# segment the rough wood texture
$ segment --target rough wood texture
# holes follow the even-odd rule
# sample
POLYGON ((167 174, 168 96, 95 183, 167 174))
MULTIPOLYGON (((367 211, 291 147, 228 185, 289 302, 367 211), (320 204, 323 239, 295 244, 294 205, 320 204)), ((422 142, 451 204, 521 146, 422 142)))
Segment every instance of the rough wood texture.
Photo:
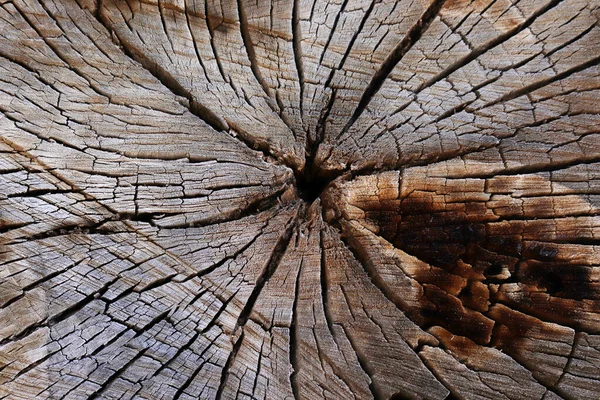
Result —
POLYGON ((600 4, 599 0, 257 0, 0 0, 0 399, 327 399, 599 399, 600 393, 600 4))

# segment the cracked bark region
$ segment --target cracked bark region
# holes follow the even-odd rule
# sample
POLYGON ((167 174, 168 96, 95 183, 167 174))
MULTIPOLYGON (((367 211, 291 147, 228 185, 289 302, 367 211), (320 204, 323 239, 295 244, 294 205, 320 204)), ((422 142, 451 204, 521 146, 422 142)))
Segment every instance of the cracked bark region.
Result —
POLYGON ((598 138, 600 74, 599 4, 594 1, 341 1, 313 0, 249 1, 15 0, 0 2, 0 179, 5 192, 0 198, 0 398, 135 398, 180 399, 207 398, 596 399, 600 388, 600 171, 598 138))

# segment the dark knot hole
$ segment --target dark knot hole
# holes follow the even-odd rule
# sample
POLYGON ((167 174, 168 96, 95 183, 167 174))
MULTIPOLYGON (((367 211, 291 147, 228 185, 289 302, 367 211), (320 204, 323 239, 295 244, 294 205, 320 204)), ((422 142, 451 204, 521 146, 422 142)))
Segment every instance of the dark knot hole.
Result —
POLYGON ((304 174, 297 174, 296 177, 296 187, 299 197, 306 201, 306 202, 310 204, 316 200, 331 181, 333 179, 328 179, 314 176, 308 177, 304 174))

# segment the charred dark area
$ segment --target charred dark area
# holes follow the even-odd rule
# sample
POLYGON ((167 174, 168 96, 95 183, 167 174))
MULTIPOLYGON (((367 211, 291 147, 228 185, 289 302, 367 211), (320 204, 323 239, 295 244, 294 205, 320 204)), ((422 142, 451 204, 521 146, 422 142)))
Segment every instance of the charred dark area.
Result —
POLYGON ((444 203, 443 196, 431 197, 415 192, 402 200, 382 201, 361 205, 369 222, 379 228, 378 234, 399 249, 430 265, 432 269, 419 271, 413 277, 423 286, 423 297, 418 310, 406 310, 408 315, 424 329, 434 326, 440 326, 457 335, 466 337, 479 344, 494 345, 510 353, 532 328, 532 318, 520 318, 497 309, 506 305, 525 314, 532 301, 527 294, 536 293, 546 294, 561 301, 544 310, 544 320, 578 327, 564 315, 572 315, 576 301, 598 298, 598 292, 590 274, 591 268, 561 255, 558 244, 524 239, 524 232, 512 229, 501 232, 490 228, 497 219, 482 202, 444 203), (518 284, 527 288, 519 302, 523 304, 522 308, 517 304, 505 304, 498 294, 507 284, 518 284))

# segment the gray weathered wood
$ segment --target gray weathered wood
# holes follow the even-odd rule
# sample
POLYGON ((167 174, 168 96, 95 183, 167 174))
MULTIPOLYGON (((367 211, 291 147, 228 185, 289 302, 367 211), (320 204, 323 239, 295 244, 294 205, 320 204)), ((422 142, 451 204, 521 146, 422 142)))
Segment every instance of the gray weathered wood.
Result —
POLYGON ((0 399, 237 399, 597 399, 600 392, 600 4, 597 0, 379 0, 0 0, 0 399))

